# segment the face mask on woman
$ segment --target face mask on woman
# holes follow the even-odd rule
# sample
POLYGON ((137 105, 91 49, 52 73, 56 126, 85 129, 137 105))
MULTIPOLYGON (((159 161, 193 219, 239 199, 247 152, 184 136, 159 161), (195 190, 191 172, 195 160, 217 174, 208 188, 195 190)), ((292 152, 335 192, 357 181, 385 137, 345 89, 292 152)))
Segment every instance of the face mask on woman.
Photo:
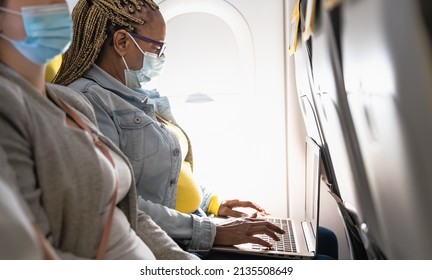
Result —
POLYGON ((141 83, 147 83, 161 74, 165 61, 165 54, 159 57, 155 54, 147 52, 143 52, 133 37, 129 33, 129 35, 137 47, 143 55, 143 67, 139 70, 130 70, 123 56, 122 59, 126 67, 125 72, 125 83, 129 88, 134 89, 141 88, 141 83))
POLYGON ((65 2, 64 4, 58 4, 22 7, 21 12, 0 7, 0 10, 9 13, 22 17, 26 36, 25 40, 14 40, 0 33, 0 37, 7 40, 24 56, 29 60, 36 64, 43 65, 48 63, 58 55, 64 53, 68 48, 72 39, 72 20, 68 6, 65 2))

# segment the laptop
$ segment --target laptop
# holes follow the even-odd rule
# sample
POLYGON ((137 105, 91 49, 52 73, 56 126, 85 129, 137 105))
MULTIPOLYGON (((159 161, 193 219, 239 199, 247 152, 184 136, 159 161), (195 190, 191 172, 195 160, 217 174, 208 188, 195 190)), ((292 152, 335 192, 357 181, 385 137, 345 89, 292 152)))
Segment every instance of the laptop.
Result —
MULTIPOLYGON (((215 246, 211 249, 218 252, 227 252, 277 258, 302 259, 312 259, 316 256, 317 240, 317 232, 319 221, 319 211, 321 171, 320 166, 321 157, 320 152, 320 148, 312 138, 308 137, 306 141, 306 166, 305 191, 304 218, 298 220, 289 218, 267 217, 263 218, 277 225, 285 230, 286 234, 282 235, 277 234, 281 240, 277 242, 266 235, 261 234, 255 235, 269 242, 274 246, 270 249, 256 244, 249 243, 232 246, 215 246)), ((223 223, 231 220, 215 218, 217 223, 223 223)))

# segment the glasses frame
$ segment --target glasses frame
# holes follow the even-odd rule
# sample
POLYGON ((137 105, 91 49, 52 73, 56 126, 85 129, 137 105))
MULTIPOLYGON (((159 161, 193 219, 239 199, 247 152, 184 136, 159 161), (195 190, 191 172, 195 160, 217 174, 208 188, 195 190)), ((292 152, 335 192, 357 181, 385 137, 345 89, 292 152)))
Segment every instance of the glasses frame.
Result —
POLYGON ((158 49, 157 57, 161 57, 163 55, 166 48, 166 43, 164 42, 157 41, 147 37, 143 36, 140 35, 132 32, 129 32, 132 37, 133 35, 133 37, 149 43, 151 43, 155 45, 159 46, 159 51, 158 49))

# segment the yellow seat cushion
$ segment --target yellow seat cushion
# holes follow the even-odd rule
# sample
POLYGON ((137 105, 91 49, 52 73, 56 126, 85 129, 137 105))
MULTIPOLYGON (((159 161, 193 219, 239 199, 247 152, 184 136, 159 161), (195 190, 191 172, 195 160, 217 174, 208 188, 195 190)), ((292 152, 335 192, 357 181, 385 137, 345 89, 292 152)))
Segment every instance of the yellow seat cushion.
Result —
POLYGON ((62 61, 62 57, 61 55, 57 55, 54 60, 49 63, 46 68, 45 80, 47 83, 51 83, 60 68, 62 61))

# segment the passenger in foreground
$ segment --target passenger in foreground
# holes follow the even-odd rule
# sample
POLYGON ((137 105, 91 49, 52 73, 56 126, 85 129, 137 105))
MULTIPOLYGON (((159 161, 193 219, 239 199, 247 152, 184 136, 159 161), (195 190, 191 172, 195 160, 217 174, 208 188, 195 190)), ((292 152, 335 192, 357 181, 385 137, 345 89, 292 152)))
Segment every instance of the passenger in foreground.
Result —
POLYGON ((94 112, 87 100, 72 90, 58 85, 45 84, 45 65, 68 48, 72 37, 72 22, 68 7, 64 0, 0 0, 0 145, 11 168, 7 175, 16 179, 16 184, 33 217, 29 217, 41 230, 61 259, 196 259, 195 255, 185 252, 145 214, 137 209, 135 184, 130 163, 120 150, 107 138, 100 133, 95 124, 94 112))

